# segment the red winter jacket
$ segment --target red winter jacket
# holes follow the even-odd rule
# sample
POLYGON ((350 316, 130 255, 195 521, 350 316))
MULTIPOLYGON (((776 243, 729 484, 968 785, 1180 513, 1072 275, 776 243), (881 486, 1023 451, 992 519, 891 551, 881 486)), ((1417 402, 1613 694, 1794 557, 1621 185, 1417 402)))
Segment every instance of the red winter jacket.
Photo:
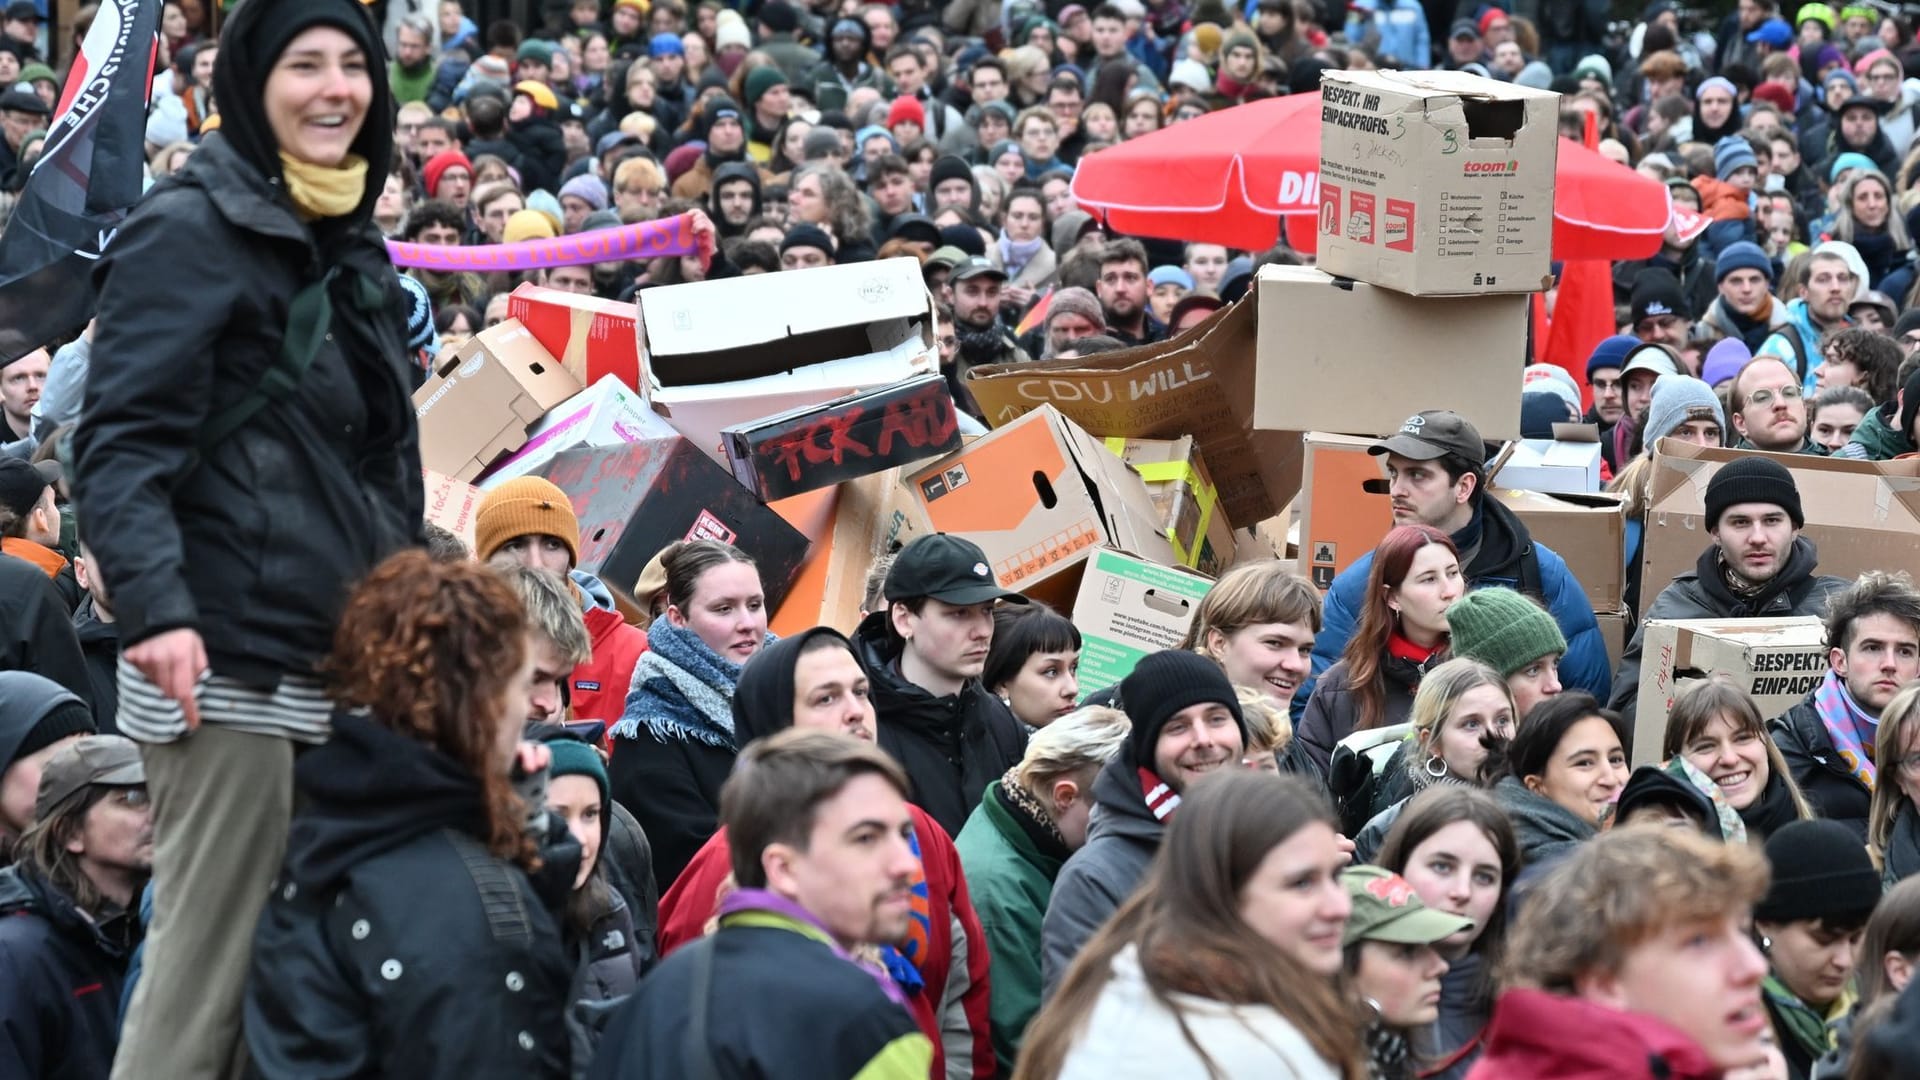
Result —
POLYGON ((627 623, 617 610, 594 608, 583 612, 591 643, 592 657, 574 669, 571 675, 570 702, 575 715, 579 720, 600 720, 610 725, 620 719, 635 665, 648 646, 645 631, 627 623))
POLYGON ((1515 989, 1499 995, 1486 1036, 1486 1049, 1467 1075, 1467 1080, 1683 1080, 1718 1080, 1723 1074, 1687 1036, 1653 1015, 1616 1010, 1580 999, 1535 990, 1515 989))
MULTIPOLYGON (((996 1071, 989 1020, 988 941, 971 903, 957 852, 945 831, 919 807, 910 805, 925 879, 914 883, 916 892, 925 884, 926 924, 911 931, 925 940, 909 942, 900 950, 914 961, 925 986, 908 1000, 917 1026, 933 1042, 935 1054, 930 1080, 988 1080, 996 1071)), ((679 947, 703 937, 718 905, 720 888, 731 872, 724 826, 701 848, 660 901, 657 949, 662 960, 679 947)))

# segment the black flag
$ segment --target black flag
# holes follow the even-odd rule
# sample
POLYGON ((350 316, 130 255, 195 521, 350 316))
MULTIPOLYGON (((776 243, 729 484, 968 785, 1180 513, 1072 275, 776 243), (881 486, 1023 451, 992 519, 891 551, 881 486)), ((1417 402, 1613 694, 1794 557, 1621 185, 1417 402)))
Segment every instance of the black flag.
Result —
POLYGON ((43 148, 0 240, 0 366, 5 366, 55 339, 78 331, 94 313, 93 265, 142 191, 146 114, 150 95, 161 0, 99 0, 98 11, 69 74, 43 148))

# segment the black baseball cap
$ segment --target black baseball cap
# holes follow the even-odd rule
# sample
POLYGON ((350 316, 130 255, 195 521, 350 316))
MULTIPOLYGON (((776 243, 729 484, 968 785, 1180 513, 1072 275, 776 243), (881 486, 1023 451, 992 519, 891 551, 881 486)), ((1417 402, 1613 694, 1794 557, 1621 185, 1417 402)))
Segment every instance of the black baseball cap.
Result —
POLYGON ((949 276, 949 282, 957 283, 977 276, 992 275, 1003 281, 1008 279, 1007 273, 985 256, 972 256, 954 267, 949 276))
POLYGON ((44 117, 51 115, 51 110, 37 94, 31 91, 15 89, 0 94, 0 112, 20 112, 44 117))
POLYGON ((1026 596, 999 587, 983 550, 971 542, 951 534, 935 533, 914 540, 898 553, 885 581, 883 589, 885 599, 890 602, 929 597, 946 603, 965 606, 1000 600, 1021 604, 1029 602, 1026 596))
POLYGON ((31 21, 37 23, 44 22, 32 0, 14 0, 5 7, 4 20, 9 21, 31 21))
POLYGON ((1485 447, 1476 428, 1455 412, 1444 410, 1422 411, 1408 418, 1398 432, 1371 445, 1367 452, 1375 456, 1392 453, 1415 460, 1430 461, 1450 455, 1478 470, 1485 462, 1485 447))
POLYGON ((47 477, 34 465, 22 459, 0 455, 0 507, 9 511, 17 518, 24 518, 38 505, 49 484, 47 477))

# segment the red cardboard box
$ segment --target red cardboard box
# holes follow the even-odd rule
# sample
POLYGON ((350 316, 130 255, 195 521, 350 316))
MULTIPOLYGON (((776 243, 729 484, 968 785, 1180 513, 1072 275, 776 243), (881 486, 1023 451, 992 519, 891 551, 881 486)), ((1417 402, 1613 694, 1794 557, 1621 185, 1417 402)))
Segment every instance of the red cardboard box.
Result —
POLYGON ((756 560, 769 610, 776 610, 807 554, 809 539, 744 488, 688 440, 679 438, 642 440, 615 447, 571 450, 558 454, 541 473, 569 495, 580 523, 579 567, 597 575, 617 591, 630 592, 649 559, 675 540, 717 539, 740 548, 756 560))
POLYGON ((954 406, 943 376, 929 375, 722 429, 722 440, 735 478, 768 502, 951 452, 961 445, 954 406))
POLYGON ((609 374, 637 393, 640 387, 640 371, 637 305, 575 294, 527 283, 516 288, 509 298, 508 316, 518 319, 532 334, 583 386, 590 386, 609 374))

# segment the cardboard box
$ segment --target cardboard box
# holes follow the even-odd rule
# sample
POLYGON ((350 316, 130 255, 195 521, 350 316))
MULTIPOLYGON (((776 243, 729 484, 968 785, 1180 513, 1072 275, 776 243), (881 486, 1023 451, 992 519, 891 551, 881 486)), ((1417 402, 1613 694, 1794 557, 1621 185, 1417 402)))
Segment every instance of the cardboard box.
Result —
POLYGON ((647 408, 637 393, 610 374, 549 412, 528 434, 525 446, 491 468, 479 481, 478 487, 486 492, 515 477, 533 474, 564 450, 586 447, 606 447, 649 439, 678 438, 678 433, 660 417, 647 408))
POLYGON ((1177 440, 1105 439, 1106 445, 1143 479, 1180 564, 1216 577, 1230 567, 1237 551, 1233 532, 1219 503, 1219 495, 1193 437, 1187 436, 1177 440))
POLYGON ((718 463, 727 464, 720 432, 726 428, 939 371, 934 308, 915 259, 893 259, 661 287, 640 292, 643 378, 640 390, 651 406, 718 463))
POLYGON ((1719 672, 1729 675, 1753 698, 1763 718, 1779 717, 1821 683, 1828 669, 1824 626, 1818 617, 1767 619, 1652 620, 1643 625, 1641 664, 1632 751, 1633 765, 1658 764, 1671 704, 1685 680, 1719 672))
POLYGON ((1560 95, 1452 71, 1326 71, 1322 77, 1322 105, 1318 263, 1328 271, 1414 295, 1528 293, 1549 287, 1560 95))
POLYGON ((1258 347, 1252 424, 1263 430, 1310 430, 1373 435, 1394 432, 1417 411, 1446 407, 1463 415, 1487 441, 1520 436, 1520 399, 1514 373, 1524 366, 1530 315, 1530 297, 1501 295, 1432 301, 1414 298, 1379 286, 1337 278, 1311 266, 1263 266, 1258 273, 1258 347))
POLYGON ((1143 481, 1100 442, 1047 405, 969 444, 957 453, 906 472, 905 481, 933 530, 960 534, 982 547, 1000 585, 1021 592, 1089 558, 1094 549, 1104 545, 1133 552, 1162 565, 1173 565, 1174 553, 1143 481))
MULTIPOLYGON (((1853 578, 1870 569, 1920 573, 1920 459, 1871 462, 1793 454, 1766 454, 1793 474, 1805 517, 1803 535, 1818 547, 1818 573, 1853 578)), ((1713 474, 1726 462, 1755 455, 1761 451, 1711 448, 1668 438, 1657 441, 1650 484, 1642 572, 1642 602, 1645 606, 1677 574, 1693 570, 1701 553, 1713 542, 1705 523, 1705 490, 1713 474)))
POLYGON ((508 316, 519 319, 542 345, 584 385, 591 385, 606 377, 613 377, 630 389, 637 390, 640 384, 638 308, 635 303, 614 301, 523 283, 509 295, 508 316))
POLYGON ((949 453, 961 446, 955 407, 943 376, 933 374, 721 430, 732 473, 744 486, 770 501, 949 453))
POLYGON ((481 490, 451 477, 422 468, 425 491, 425 520, 449 531, 459 538, 471 549, 475 546, 475 516, 478 506, 484 495, 481 490))
POLYGON ((1631 617, 1623 610, 1611 611, 1597 611, 1595 615, 1606 651, 1610 670, 1618 672, 1621 657, 1630 635, 1631 617))
POLYGON ((1508 488, 1540 492, 1581 494, 1601 491, 1602 452, 1597 429, 1592 424, 1554 424, 1554 439, 1523 439, 1508 443, 1489 470, 1489 483, 1508 488))
POLYGON ((902 482, 900 467, 842 482, 829 492, 835 501, 825 529, 814 540, 805 563, 769 625, 782 636, 818 625, 830 626, 850 634, 860 621, 867 578, 877 560, 902 548, 914 538, 929 531, 921 510, 902 482))
POLYGON ((1072 621, 1083 637, 1077 678, 1087 691, 1117 685, 1146 654, 1176 647, 1186 633, 1213 579, 1180 569, 1161 566, 1125 553, 1102 548, 1096 551, 1087 563, 1072 610, 1072 621))
POLYGON ((519 449, 528 440, 528 430, 552 409, 582 391, 582 385, 515 319, 510 318, 495 326, 481 331, 438 368, 412 396, 418 418, 421 459, 425 467, 462 481, 472 481, 500 457, 519 449))
POLYGON ((1338 574, 1373 550, 1393 526, 1390 497, 1366 489, 1368 484, 1382 480, 1381 461, 1366 450, 1377 440, 1309 431, 1304 437, 1304 480, 1299 504, 1301 512, 1298 570, 1324 592, 1338 574))
POLYGON ((1624 495, 1604 492, 1585 494, 1551 494, 1491 487, 1488 496, 1499 499, 1527 528, 1533 539, 1561 556, 1582 587, 1594 612, 1611 612, 1623 609, 1626 580, 1625 565, 1626 520, 1624 495))
POLYGON ((1232 525, 1242 527, 1270 518, 1292 499, 1300 483, 1299 431, 1257 431, 1252 419, 1258 296, 1251 292, 1194 332, 1169 341, 1082 358, 984 366, 969 371, 967 386, 990 426, 1003 427, 1043 405, 1051 405, 1082 429, 1100 438, 1196 438, 1232 525))
POLYGON ((607 448, 582 448, 559 453, 541 472, 569 495, 580 523, 579 567, 599 576, 612 588, 629 593, 648 560, 675 540, 717 539, 742 549, 756 560, 769 609, 776 611, 809 548, 807 539, 682 437, 633 442, 607 448))

